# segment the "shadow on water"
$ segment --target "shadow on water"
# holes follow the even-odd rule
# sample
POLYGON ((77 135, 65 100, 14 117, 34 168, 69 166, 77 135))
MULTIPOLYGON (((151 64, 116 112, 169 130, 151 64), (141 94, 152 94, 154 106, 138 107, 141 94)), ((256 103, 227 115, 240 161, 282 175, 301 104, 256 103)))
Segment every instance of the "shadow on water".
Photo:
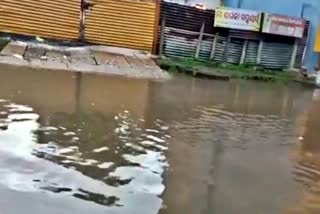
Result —
POLYGON ((294 85, 290 86, 249 82, 224 82, 178 77, 166 83, 121 79, 87 74, 44 71, 1 67, 0 78, 0 188, 1 207, 9 207, 8 213, 21 213, 21 209, 36 213, 89 213, 101 213, 160 214, 182 213, 186 214, 237 213, 303 213, 304 209, 320 210, 314 204, 318 199, 318 180, 317 143, 318 133, 314 130, 318 122, 317 101, 312 101, 312 91, 294 85), (304 142, 299 144, 297 138, 304 135, 304 142))

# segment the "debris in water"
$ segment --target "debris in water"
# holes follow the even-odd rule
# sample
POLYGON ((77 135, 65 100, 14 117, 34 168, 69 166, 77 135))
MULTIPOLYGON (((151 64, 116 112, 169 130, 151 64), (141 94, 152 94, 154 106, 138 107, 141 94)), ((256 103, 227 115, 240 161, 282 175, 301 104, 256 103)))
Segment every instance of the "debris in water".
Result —
POLYGON ((299 141, 303 141, 304 139, 301 135, 298 139, 299 141))

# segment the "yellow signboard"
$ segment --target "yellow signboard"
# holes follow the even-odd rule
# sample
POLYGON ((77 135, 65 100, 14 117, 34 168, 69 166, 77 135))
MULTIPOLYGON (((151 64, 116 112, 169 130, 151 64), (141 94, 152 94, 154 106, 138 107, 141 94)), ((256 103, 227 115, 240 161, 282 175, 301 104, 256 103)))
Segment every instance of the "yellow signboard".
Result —
POLYGON ((314 51, 320 53, 320 25, 319 25, 316 38, 315 42, 314 51))
POLYGON ((260 30, 261 18, 261 13, 256 11, 247 10, 231 8, 227 8, 221 7, 223 8, 217 8, 216 11, 215 16, 214 27, 219 27, 235 29, 244 30, 254 31, 258 31, 260 30))

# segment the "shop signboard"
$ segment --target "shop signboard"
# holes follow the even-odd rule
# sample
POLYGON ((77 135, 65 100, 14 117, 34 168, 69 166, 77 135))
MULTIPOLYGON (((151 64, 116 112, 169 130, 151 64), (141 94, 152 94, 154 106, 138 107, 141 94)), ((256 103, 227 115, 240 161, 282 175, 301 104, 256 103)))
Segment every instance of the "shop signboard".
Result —
POLYGON ((260 30, 261 18, 261 13, 256 11, 246 10, 233 8, 229 8, 221 7, 222 8, 217 8, 215 12, 215 16, 214 27, 218 27, 235 29, 253 31, 258 31, 260 30))
POLYGON ((286 16, 267 13, 264 13, 264 18, 262 32, 271 34, 287 36, 291 37, 302 38, 303 36, 304 30, 306 26, 306 20, 302 19, 303 18, 298 18, 286 16))

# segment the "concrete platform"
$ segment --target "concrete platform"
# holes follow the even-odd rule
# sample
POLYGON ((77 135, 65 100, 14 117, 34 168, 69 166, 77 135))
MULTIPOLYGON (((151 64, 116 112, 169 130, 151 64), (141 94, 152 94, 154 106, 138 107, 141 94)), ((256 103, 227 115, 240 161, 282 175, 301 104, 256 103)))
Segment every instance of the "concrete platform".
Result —
POLYGON ((7 56, 11 56, 18 55, 23 56, 27 47, 27 44, 25 43, 21 43, 18 42, 14 43, 10 43, 1 51, 1 55, 7 56))
POLYGON ((8 64, 20 66, 27 66, 35 68, 39 68, 57 70, 65 70, 77 72, 96 73, 110 75, 118 75, 135 78, 148 79, 169 79, 170 75, 166 72, 161 70, 151 58, 150 56, 142 52, 135 50, 102 46, 69 47, 57 46, 52 46, 44 44, 20 42, 11 42, 0 52, 0 64, 8 64))

